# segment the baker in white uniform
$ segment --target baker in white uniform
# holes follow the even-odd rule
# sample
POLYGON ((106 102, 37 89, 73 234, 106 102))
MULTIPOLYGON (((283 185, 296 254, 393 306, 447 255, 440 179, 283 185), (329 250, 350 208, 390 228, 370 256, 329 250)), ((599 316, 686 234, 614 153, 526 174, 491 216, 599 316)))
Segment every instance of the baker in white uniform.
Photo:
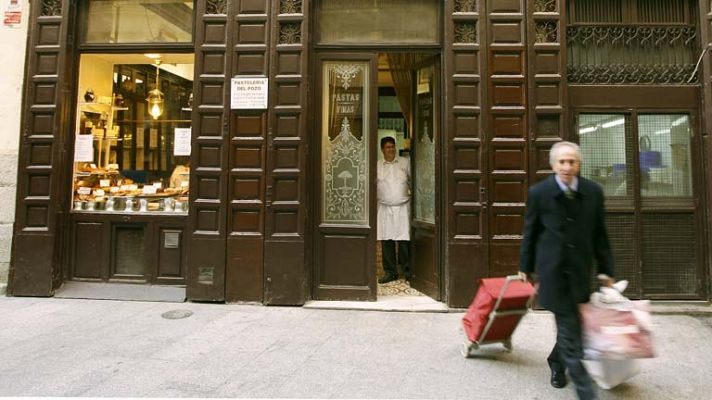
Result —
POLYGON ((380 144, 384 159, 378 161, 377 170, 377 182, 378 214, 377 239, 382 243, 382 256, 385 275, 377 281, 381 283, 387 283, 398 279, 398 273, 396 259, 395 244, 398 243, 398 257, 405 279, 410 280, 411 276, 410 259, 410 160, 396 155, 396 147, 394 137, 383 137, 380 144))

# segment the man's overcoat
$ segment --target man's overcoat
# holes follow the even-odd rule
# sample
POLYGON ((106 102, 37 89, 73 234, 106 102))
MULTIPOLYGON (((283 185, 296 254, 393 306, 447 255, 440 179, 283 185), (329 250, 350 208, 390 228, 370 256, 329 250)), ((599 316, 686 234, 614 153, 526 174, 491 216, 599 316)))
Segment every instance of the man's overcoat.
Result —
POLYGON ((595 183, 582 177, 578 177, 578 189, 573 200, 567 199, 553 175, 531 187, 529 191, 521 251, 520 270, 529 274, 536 272, 539 278, 539 305, 555 313, 564 313, 576 310, 578 303, 587 302, 591 292, 594 262, 598 265, 598 272, 613 277, 613 262, 604 220, 604 197, 601 187, 595 183))

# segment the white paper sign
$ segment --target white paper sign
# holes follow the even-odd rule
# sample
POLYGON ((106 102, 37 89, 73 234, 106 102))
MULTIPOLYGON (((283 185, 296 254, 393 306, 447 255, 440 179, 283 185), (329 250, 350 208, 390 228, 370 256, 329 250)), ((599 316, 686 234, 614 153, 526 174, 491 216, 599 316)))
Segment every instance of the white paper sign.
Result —
POLYGON ((77 135, 75 139, 74 160, 76 162, 89 162, 94 161, 93 135, 89 134, 90 135, 77 135))
POLYGON ((231 109, 267 109, 268 103, 268 79, 263 77, 233 77, 231 80, 231 109))
POLYGON ((191 128, 175 128, 174 133, 174 156, 189 156, 191 153, 191 128))

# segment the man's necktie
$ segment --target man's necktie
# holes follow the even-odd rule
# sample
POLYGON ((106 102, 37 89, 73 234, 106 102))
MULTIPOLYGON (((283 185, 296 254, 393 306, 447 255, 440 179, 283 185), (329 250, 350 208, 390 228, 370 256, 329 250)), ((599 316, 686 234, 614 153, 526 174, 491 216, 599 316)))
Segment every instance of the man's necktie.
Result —
POLYGON ((569 187, 567 186, 565 191, 564 192, 565 196, 570 200, 572 200, 575 198, 575 194, 573 190, 569 187))

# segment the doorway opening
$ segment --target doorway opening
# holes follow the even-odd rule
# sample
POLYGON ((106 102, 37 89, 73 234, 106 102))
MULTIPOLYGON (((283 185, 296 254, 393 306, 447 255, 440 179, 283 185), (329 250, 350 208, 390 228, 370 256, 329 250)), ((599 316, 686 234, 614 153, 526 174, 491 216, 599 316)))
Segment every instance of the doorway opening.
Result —
POLYGON ((377 154, 376 181, 377 201, 375 261, 377 283, 377 296, 429 296, 440 301, 440 268, 437 262, 436 203, 437 188, 435 184, 438 164, 435 157, 439 123, 437 102, 438 82, 437 57, 431 53, 378 53, 378 113, 377 118, 378 134, 373 154, 377 154), (395 144, 395 155, 389 152, 388 147, 395 144))
POLYGON ((316 63, 316 99, 321 115, 315 119, 315 156, 313 160, 319 178, 314 187, 314 209, 319 211, 314 221, 314 285, 312 295, 314 300, 344 300, 375 301, 378 297, 378 273, 383 267, 383 257, 377 239, 379 206, 377 182, 381 156, 380 137, 391 136, 399 157, 404 159, 398 168, 405 181, 400 187, 401 199, 392 204, 405 205, 399 216, 411 256, 410 269, 401 268, 401 278, 410 271, 410 280, 391 284, 391 294, 424 294, 418 298, 439 301, 442 297, 439 217, 440 163, 437 152, 440 135, 440 65, 437 53, 395 52, 381 53, 367 51, 345 52, 317 52, 316 63))

